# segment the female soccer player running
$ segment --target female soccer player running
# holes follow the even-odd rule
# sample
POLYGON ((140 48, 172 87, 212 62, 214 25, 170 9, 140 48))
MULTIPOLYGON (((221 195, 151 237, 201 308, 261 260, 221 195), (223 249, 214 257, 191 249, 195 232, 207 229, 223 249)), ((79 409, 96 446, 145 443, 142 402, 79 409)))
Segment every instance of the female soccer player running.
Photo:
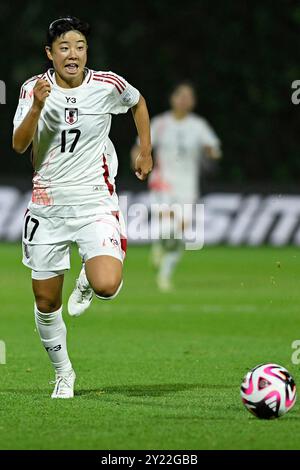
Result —
MULTIPOLYGON (((157 283, 160 291, 169 291, 172 287, 171 281, 175 268, 183 254, 183 244, 176 232, 180 235, 190 222, 184 215, 184 205, 192 205, 197 202, 199 195, 198 185, 199 173, 202 157, 206 156, 212 159, 219 159, 221 156, 220 141, 211 127, 203 118, 193 113, 196 103, 196 94, 193 86, 188 82, 181 82, 174 88, 170 98, 170 110, 153 118, 151 122, 151 136, 152 144, 155 154, 155 165, 149 181, 149 187, 151 191, 152 201, 157 204, 169 206, 170 209, 160 211, 162 230, 165 223, 168 227, 170 218, 174 220, 175 229, 168 240, 161 238, 158 242, 154 242, 152 246, 152 259, 154 266, 158 268, 157 283), (181 209, 175 213, 172 209, 176 205, 181 209)), ((135 145, 132 150, 132 155, 134 162, 142 147, 135 145)))
POLYGON ((137 178, 144 180, 152 169, 149 117, 145 101, 138 91, 123 78, 112 72, 95 71, 86 67, 89 29, 89 25, 74 17, 56 19, 49 26, 45 50, 48 58, 53 64, 53 68, 26 81, 21 88, 19 103, 14 119, 13 147, 16 152, 23 154, 32 143, 32 161, 34 169, 32 198, 24 218, 23 237, 23 263, 32 270, 32 283, 35 300, 34 311, 37 330, 56 373, 55 387, 51 398, 70 398, 74 396, 75 373, 68 355, 66 337, 66 328, 62 315, 62 290, 65 270, 70 269, 70 244, 76 242, 84 264, 68 304, 69 315, 76 316, 82 314, 91 303, 93 292, 99 299, 113 299, 119 292, 122 285, 122 264, 126 247, 124 228, 114 184, 118 163, 114 147, 109 138, 112 114, 125 113, 131 108, 141 144, 141 151, 136 160, 135 169, 137 178))

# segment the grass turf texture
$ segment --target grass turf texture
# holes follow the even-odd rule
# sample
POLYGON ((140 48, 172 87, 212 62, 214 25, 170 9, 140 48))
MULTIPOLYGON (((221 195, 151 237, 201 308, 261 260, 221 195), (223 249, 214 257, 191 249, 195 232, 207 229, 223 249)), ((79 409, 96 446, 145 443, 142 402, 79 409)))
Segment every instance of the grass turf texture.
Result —
MULTIPOLYGON (((300 338, 299 311, 299 250, 295 248, 207 248, 198 252, 187 252, 175 276, 176 290, 171 294, 159 294, 156 290, 153 271, 148 266, 149 247, 129 247, 123 292, 114 302, 95 301, 85 316, 75 319, 69 318, 64 308, 68 330, 69 352, 77 373, 76 396, 73 400, 53 400, 49 398, 52 388, 48 383, 53 377, 51 366, 34 330, 30 273, 20 262, 20 246, 1 244, 0 249, 1 318, 0 323, 0 338, 5 340, 7 348, 7 365, 0 365, 0 449, 299 449, 300 419, 299 403, 283 418, 272 421, 262 421, 255 418, 242 407, 239 394, 240 382, 247 370, 261 362, 276 362, 287 367, 300 384, 299 366, 291 364, 292 341, 300 338)), ((65 279, 64 306, 73 287, 80 265, 78 256, 73 249, 72 269, 65 279)))

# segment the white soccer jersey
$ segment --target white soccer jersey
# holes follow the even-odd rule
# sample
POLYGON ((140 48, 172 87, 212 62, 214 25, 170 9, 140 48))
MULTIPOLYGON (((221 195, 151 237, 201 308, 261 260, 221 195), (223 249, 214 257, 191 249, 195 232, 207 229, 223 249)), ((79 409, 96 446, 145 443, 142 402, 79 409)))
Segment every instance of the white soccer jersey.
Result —
POLYGON ((32 161, 34 169, 32 199, 29 205, 31 212, 37 215, 51 216, 74 216, 105 212, 118 209, 118 200, 115 190, 115 178, 118 166, 117 156, 113 145, 109 138, 112 114, 125 113, 139 101, 140 92, 115 73, 96 71, 85 68, 85 80, 80 86, 73 88, 62 88, 56 84, 54 69, 50 69, 45 73, 27 80, 21 88, 19 103, 14 118, 14 128, 18 127, 28 112, 33 102, 33 88, 38 78, 47 80, 51 86, 51 92, 41 113, 32 146, 32 161))
POLYGON ((149 179, 149 186, 153 191, 158 192, 165 193, 173 199, 182 202, 191 202, 198 198, 198 194, 199 190, 198 185, 200 164, 204 146, 219 147, 220 142, 215 133, 206 120, 192 113, 183 119, 177 121, 171 112, 166 112, 152 119, 151 126, 151 135, 152 145, 155 151, 155 165, 149 179))

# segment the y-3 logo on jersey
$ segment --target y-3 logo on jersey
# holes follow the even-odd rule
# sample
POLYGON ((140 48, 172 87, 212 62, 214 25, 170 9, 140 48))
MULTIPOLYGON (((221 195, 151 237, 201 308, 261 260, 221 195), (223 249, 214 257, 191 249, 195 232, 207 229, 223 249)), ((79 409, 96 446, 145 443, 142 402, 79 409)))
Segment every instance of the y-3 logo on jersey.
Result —
POLYGON ((65 97, 68 104, 69 103, 75 104, 76 102, 76 98, 74 97, 65 97))
POLYGON ((65 108, 65 121, 69 124, 73 124, 77 122, 78 118, 78 108, 65 108))

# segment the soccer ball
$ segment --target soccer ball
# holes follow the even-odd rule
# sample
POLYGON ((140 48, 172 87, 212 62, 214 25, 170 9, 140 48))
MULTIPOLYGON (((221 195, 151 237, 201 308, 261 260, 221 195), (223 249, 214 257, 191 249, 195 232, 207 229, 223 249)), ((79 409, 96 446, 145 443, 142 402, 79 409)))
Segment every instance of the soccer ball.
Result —
POLYGON ((271 419, 280 417, 289 411, 294 405, 296 401, 296 385, 294 379, 286 369, 278 364, 266 363, 257 366, 247 373, 241 385, 241 396, 243 403, 248 410, 257 417, 263 419, 271 419))

